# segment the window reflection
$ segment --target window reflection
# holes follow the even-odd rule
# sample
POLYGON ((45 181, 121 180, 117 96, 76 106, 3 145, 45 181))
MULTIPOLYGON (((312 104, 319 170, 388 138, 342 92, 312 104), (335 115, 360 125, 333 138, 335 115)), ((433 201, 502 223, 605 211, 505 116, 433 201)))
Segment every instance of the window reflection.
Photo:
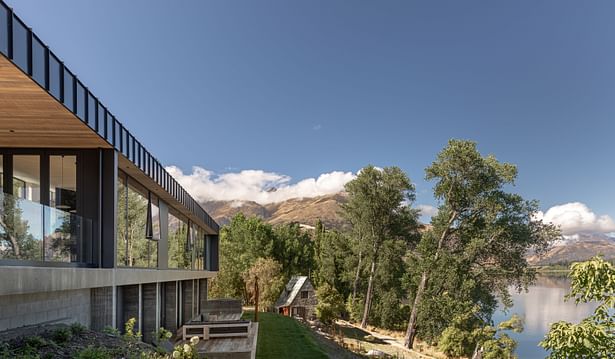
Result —
POLYGON ((76 201, 77 199, 77 158, 73 155, 51 155, 49 159, 50 172, 49 179, 49 203, 50 207, 45 213, 45 259, 52 261, 73 262, 77 261, 77 238, 79 226, 78 217, 74 215, 77 211, 76 201))
POLYGON ((191 251, 188 240, 188 226, 186 221, 182 220, 180 215, 176 210, 169 206, 168 223, 168 243, 169 247, 168 252, 168 268, 189 269, 191 268, 191 251))
POLYGON ((40 157, 36 155, 13 155, 13 195, 2 195, 2 211, 0 227, 0 257, 10 259, 35 260, 42 260, 42 244, 43 240, 42 221, 42 207, 39 203, 40 199, 40 157))
MULTIPOLYGON (((118 188, 118 250, 117 255, 118 265, 124 266, 135 267, 152 268, 157 267, 158 245, 158 241, 146 239, 146 229, 148 209, 147 190, 137 182, 128 177, 122 172, 119 179, 118 188)), ((160 231, 160 227, 158 223, 158 234, 160 231)))

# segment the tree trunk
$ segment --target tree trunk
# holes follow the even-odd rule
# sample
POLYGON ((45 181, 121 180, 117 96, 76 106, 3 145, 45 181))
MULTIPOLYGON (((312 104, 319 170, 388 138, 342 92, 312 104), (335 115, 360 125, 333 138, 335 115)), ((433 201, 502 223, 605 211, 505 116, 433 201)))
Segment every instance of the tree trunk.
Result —
POLYGON ((8 237, 12 247, 15 258, 20 259, 21 253, 19 244, 17 239, 13 234, 13 228, 9 228, 9 225, 6 223, 2 217, 0 217, 0 227, 3 228, 6 235, 8 237))
POLYGON ((416 323, 418 315, 418 308, 420 303, 427 283, 428 277, 427 271, 424 271, 422 275, 421 279, 415 298, 410 317, 405 338, 404 344, 407 348, 412 349, 414 341, 416 334, 416 323))
POLYGON ((362 253, 363 252, 359 251, 359 255, 357 268, 355 277, 353 285, 352 302, 353 307, 354 307, 356 296, 358 283, 360 275, 360 271, 362 259, 362 253))
POLYGON ((376 262, 375 258, 372 260, 370 274, 368 283, 368 287, 366 296, 363 317, 361 323, 361 328, 366 328, 370 309, 372 300, 373 280, 375 272, 376 262))
MULTIPOLYGON (((409 349, 412 349, 415 337, 416 337, 416 324, 418 313, 418 308, 421 303, 422 297, 426 287, 429 275, 429 271, 425 269, 422 274, 421 281, 417 290, 410 317, 408 324, 404 345, 409 349)), ((451 230, 453 222, 456 220, 458 213, 453 211, 445 229, 440 237, 434 259, 434 263, 439 259, 440 252, 445 240, 451 230)))

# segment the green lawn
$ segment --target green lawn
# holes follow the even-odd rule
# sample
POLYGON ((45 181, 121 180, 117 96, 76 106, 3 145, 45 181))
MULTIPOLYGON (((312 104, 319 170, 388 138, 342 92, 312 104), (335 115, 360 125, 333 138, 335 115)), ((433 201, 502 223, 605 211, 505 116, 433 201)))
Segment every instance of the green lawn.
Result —
MULTIPOLYGON (((291 318, 271 313, 259 313, 259 328, 256 358, 328 358, 315 341, 307 328, 303 326, 298 322, 291 318)), ((244 318, 253 320, 253 312, 249 312, 244 315, 244 318)))

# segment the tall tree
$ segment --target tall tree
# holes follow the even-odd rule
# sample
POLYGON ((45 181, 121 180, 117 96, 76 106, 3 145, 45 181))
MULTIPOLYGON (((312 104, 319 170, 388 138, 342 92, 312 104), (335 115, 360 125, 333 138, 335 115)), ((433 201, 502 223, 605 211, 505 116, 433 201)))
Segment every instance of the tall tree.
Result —
MULTIPOLYGON (((379 169, 370 165, 361 170, 357 177, 346 184, 345 188, 349 196, 347 203, 342 206, 345 217, 349 220, 352 225, 354 235, 358 242, 360 256, 364 256, 370 263, 367 289, 361 323, 361 327, 366 327, 371 309, 374 291, 374 283, 381 250, 385 241, 408 237, 418 228, 417 211, 410 209, 409 205, 415 198, 415 189, 406 174, 397 167, 391 167, 379 169)), ((401 257, 406 253, 400 253, 401 257)))
POLYGON ((272 257, 282 265, 282 272, 288 280, 292 275, 310 275, 313 268, 314 252, 314 246, 309 234, 300 227, 298 223, 290 223, 274 226, 274 240, 272 257))
POLYGON ((471 279, 478 291, 485 293, 497 293, 508 302, 509 298, 507 289, 510 284, 520 288, 526 287, 533 279, 535 275, 525 259, 526 250, 533 248, 540 252, 545 249, 549 241, 559 237, 559 230, 553 226, 534 219, 534 215, 538 210, 538 202, 527 201, 517 194, 506 192, 505 187, 513 185, 517 174, 516 165, 498 162, 494 156, 483 157, 478 151, 474 142, 461 140, 451 140, 438 155, 436 161, 426 169, 426 180, 435 180, 434 197, 440 202, 438 214, 432 218, 432 228, 422 237, 422 248, 429 249, 419 254, 419 264, 422 272, 417 287, 405 337, 405 346, 412 348, 417 332, 417 319, 433 268, 437 267, 444 256, 457 266, 459 275, 471 279))
POLYGON ((245 282, 249 298, 252 299, 252 305, 256 302, 255 284, 258 283, 259 305, 263 310, 267 310, 271 308, 280 294, 284 286, 285 282, 282 272, 282 266, 277 262, 270 258, 258 258, 250 268, 242 275, 245 282))

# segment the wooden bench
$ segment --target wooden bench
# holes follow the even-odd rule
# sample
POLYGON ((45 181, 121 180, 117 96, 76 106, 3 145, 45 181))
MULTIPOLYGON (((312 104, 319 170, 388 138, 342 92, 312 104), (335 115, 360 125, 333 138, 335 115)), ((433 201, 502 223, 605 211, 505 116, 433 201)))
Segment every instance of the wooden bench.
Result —
POLYGON ((189 339, 194 336, 196 336, 204 340, 212 338, 247 337, 251 323, 250 321, 230 321, 228 322, 190 322, 181 327, 178 333, 178 337, 181 337, 184 341, 189 339))

